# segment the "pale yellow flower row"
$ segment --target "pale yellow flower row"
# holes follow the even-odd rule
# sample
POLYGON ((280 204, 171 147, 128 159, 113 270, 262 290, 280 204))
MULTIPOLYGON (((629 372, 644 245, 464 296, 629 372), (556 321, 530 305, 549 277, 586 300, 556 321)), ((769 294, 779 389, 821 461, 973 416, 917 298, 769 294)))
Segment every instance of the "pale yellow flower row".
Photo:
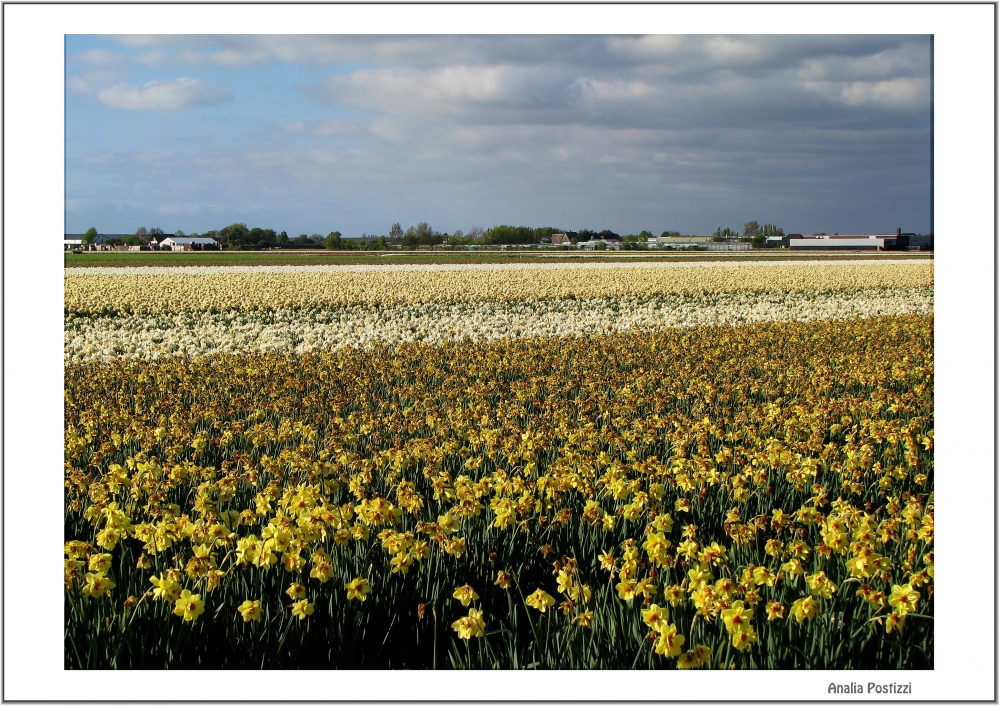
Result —
POLYGON ((901 264, 759 265, 704 267, 628 267, 490 268, 435 270, 391 270, 302 272, 226 272, 206 274, 107 274, 65 278, 64 308, 70 313, 159 313, 187 311, 259 310, 338 307, 351 305, 538 301, 598 297, 642 297, 669 294, 712 294, 762 292, 818 292, 933 287, 933 263, 925 262, 901 264))
POLYGON ((639 330, 654 331, 666 328, 775 322, 832 320, 933 313, 933 290, 927 288, 818 293, 744 293, 709 296, 664 296, 641 299, 634 298, 555 300, 540 302, 473 302, 469 304, 412 304, 396 306, 356 306, 333 309, 281 309, 253 312, 189 312, 99 316, 65 316, 65 362, 69 363, 116 358, 155 359, 167 356, 274 351, 293 351, 297 353, 419 341, 436 345, 454 341, 486 341, 543 336, 576 336, 639 330))

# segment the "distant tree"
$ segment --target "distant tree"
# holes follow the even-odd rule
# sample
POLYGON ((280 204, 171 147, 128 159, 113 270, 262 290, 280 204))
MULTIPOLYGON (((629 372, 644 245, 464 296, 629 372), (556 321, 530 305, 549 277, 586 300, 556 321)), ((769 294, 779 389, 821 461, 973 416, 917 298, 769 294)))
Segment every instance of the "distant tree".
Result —
POLYGON ((758 222, 755 220, 754 220, 744 223, 743 230, 743 237, 746 238, 751 239, 756 236, 760 228, 758 222))
POLYGON ((338 250, 342 248, 341 242, 342 234, 335 230, 327 235, 323 242, 326 249, 331 250, 338 250))
POLYGON ((402 238, 404 234, 403 230, 400 223, 395 223, 391 228, 389 234, 389 238, 394 240, 398 240, 402 238))
POLYGON ((144 244, 143 239, 136 235, 129 235, 124 238, 122 242, 126 245, 135 246, 140 246, 144 244))
POLYGON ((601 241, 602 242, 598 242, 595 246, 595 250, 605 250, 607 249, 607 245, 605 242, 601 241))
POLYGON ((140 226, 137 230, 136 229, 135 235, 141 237, 145 237, 149 235, 149 233, 145 227, 140 226))
POLYGON ((559 228, 553 227, 543 227, 539 228, 535 228, 533 234, 534 238, 534 242, 551 241, 553 233, 562 232, 559 228))
POLYGON ((249 243, 249 230, 245 224, 241 223, 234 223, 220 230, 219 234, 225 247, 239 247, 249 243))
POLYGON ((601 231, 598 235, 602 239, 620 240, 622 236, 610 230, 606 229, 601 231))
POLYGON ((86 231, 81 240, 83 244, 89 245, 93 243, 96 238, 98 234, 96 228, 92 227, 86 231))
POLYGON ((661 237, 680 237, 681 233, 677 231, 665 231, 661 233, 661 237))
POLYGON ((761 248, 765 246, 767 238, 762 232, 758 232, 752 239, 753 246, 756 248, 761 248))
POLYGON ((649 239, 654 237, 652 233, 646 230, 642 230, 637 238, 641 241, 645 241, 649 239))
POLYGON ((295 242, 300 245, 306 245, 308 242, 308 236, 305 234, 301 234, 295 238, 295 242))
POLYGON ((473 242, 478 241, 484 238, 485 232, 483 228, 478 226, 473 226, 466 235, 467 239, 473 242))
POLYGON ((177 230, 174 234, 175 237, 184 237, 185 233, 181 230, 177 230))
POLYGON ((276 237, 276 244, 280 247, 285 246, 289 243, 289 239, 287 234, 284 230, 276 237))
POLYGON ((763 235, 765 238, 770 237, 784 236, 784 230, 772 224, 763 224, 759 230, 759 234, 763 235))
POLYGON ((160 236, 164 235, 163 229, 158 227, 150 228, 149 235, 154 236, 160 236))
POLYGON ((518 227, 506 225, 499 225, 491 228, 485 232, 485 239, 487 244, 495 245, 508 244, 529 244, 535 242, 534 230, 526 226, 522 226, 518 227))
POLYGON ((592 239, 596 239, 599 234, 593 230, 587 229, 583 229, 577 233, 577 240, 580 242, 587 242, 592 239))

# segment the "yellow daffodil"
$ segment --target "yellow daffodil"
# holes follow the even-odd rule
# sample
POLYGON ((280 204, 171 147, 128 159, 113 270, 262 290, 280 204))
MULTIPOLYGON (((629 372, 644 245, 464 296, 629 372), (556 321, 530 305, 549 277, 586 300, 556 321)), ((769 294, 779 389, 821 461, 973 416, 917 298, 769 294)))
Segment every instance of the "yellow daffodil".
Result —
POLYGON ((368 580, 361 578, 356 578, 344 584, 345 585, 348 600, 354 600, 365 601, 367 596, 371 589, 368 580))
POLYGON ((459 638, 467 640, 476 637, 483 637, 485 634, 485 623, 482 612, 474 608, 470 608, 468 615, 461 618, 452 623, 452 627, 458 634, 459 638))
POLYGON ((527 605, 544 613, 556 603, 555 599, 545 591, 540 588, 528 596, 525 601, 527 605))
POLYGON ((479 596, 470 585, 467 584, 460 587, 456 588, 453 594, 454 598, 460 601, 463 607, 468 607, 471 602, 479 599, 479 596))
POLYGON ((184 621, 188 622, 193 621, 204 612, 205 608, 204 602, 201 598, 200 594, 192 594, 190 590, 185 589, 175 601, 174 614, 182 617, 184 621))
POLYGON ((810 620, 817 616, 819 605, 814 597, 808 596, 794 601, 791 607, 791 614, 799 624, 806 620, 810 620))
POLYGON ((242 617, 244 622, 255 621, 259 621, 261 617, 260 601, 245 600, 237 609, 239 613, 242 617))
POLYGON ((893 585, 890 596, 888 598, 888 602, 898 616, 904 617, 909 613, 915 611, 920 596, 918 591, 908 584, 901 585, 893 585))
POLYGON ((290 606, 291 611, 293 616, 298 617, 300 621, 313 614, 314 610, 314 605, 304 598, 297 601, 290 606))

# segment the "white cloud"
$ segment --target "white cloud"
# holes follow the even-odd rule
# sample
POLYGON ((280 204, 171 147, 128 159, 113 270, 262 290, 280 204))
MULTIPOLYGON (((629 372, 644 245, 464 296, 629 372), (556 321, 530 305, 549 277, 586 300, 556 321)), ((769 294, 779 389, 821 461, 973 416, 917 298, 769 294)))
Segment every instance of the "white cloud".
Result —
POLYGON ((231 96, 223 88, 195 79, 181 77, 165 81, 151 81, 141 86, 133 86, 121 84, 101 89, 98 93, 98 99, 107 106, 136 110, 180 110, 192 107, 215 104, 231 100, 231 96))
POLYGON ((608 50, 613 54, 640 60, 661 60, 675 54, 685 45, 686 38, 682 35, 646 35, 638 37, 610 37, 607 41, 608 50))
POLYGON ((928 84, 926 80, 911 78, 898 78, 886 81, 866 82, 859 81, 850 83, 841 90, 840 97, 843 102, 852 106, 873 105, 897 108, 915 108, 929 106, 928 84))
POLYGON ((98 69, 66 77, 66 85, 69 90, 81 93, 88 93, 96 90, 101 87, 107 86, 121 81, 123 76, 121 72, 117 70, 98 69))
POLYGON ((94 48, 86 51, 76 53, 70 56, 71 61, 78 63, 83 63, 95 66, 107 66, 121 63, 123 56, 118 53, 106 50, 94 48))

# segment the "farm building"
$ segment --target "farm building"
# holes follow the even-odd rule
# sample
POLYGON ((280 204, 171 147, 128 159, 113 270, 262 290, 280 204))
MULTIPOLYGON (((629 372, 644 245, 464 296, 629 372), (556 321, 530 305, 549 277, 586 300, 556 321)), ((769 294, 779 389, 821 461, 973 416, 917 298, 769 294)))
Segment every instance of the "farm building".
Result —
POLYGON ((711 236, 660 236, 647 239, 647 246, 654 248, 665 248, 672 249, 690 247, 704 247, 706 243, 711 241, 711 236))
POLYGON ((724 241, 720 242, 707 242, 702 245, 710 251, 747 251, 752 250, 752 243, 737 241, 724 241))
POLYGON ((171 236, 163 239, 159 244, 161 249, 168 248, 173 251, 207 250, 212 249, 217 249, 218 244, 214 239, 210 238, 176 237, 171 236))
POLYGON ((933 235, 921 236, 911 233, 902 233, 900 228, 895 234, 854 235, 840 234, 812 236, 805 236, 794 234, 786 237, 787 246, 792 250, 805 251, 832 250, 858 250, 881 251, 904 250, 933 250, 933 235))

